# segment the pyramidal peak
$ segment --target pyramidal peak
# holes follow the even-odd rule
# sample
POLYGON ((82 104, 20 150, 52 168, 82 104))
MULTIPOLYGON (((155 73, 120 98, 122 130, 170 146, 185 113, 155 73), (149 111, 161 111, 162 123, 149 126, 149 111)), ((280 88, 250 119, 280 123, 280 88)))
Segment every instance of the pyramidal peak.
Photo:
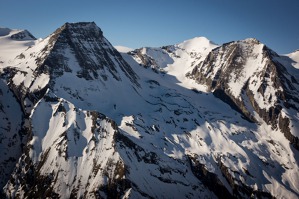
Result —
MULTIPOLYGON (((35 93, 43 94, 48 87, 59 93, 63 93, 67 99, 72 98, 75 91, 70 92, 74 87, 74 83, 84 90, 89 90, 94 94, 89 87, 91 83, 87 81, 93 82, 95 87, 99 84, 107 86, 107 85, 120 84, 120 82, 132 82, 134 86, 139 85, 137 80, 138 78, 136 74, 119 53, 109 42, 104 36, 100 28, 93 22, 80 22, 78 23, 66 23, 49 36, 41 41, 36 42, 32 47, 20 52, 19 52, 12 69, 8 69, 11 73, 11 80, 17 91, 21 99, 27 96, 35 96, 35 93), (74 81, 69 81, 70 78, 74 81)), ((32 110, 24 106, 24 110, 28 113, 32 110)), ((81 97, 82 101, 87 102, 91 99, 85 99, 81 97)), ((88 105, 81 103, 84 108, 88 105)), ((88 95, 81 95, 86 97, 88 95)))
POLYGON ((107 76, 106 72, 100 75, 98 70, 105 70, 112 75, 115 79, 119 80, 121 79, 117 71, 118 64, 115 65, 115 63, 120 63, 119 67, 127 68, 122 71, 131 71, 130 67, 126 63, 122 61, 117 61, 115 62, 111 60, 112 56, 118 59, 121 59, 118 53, 104 36, 100 28, 93 22, 79 22, 77 23, 66 23, 59 28, 52 34, 48 38, 49 42, 48 43, 43 50, 45 52, 52 52, 49 57, 51 63, 46 63, 49 65, 59 66, 60 65, 69 66, 68 70, 73 70, 78 71, 78 68, 81 68, 79 73, 77 75, 78 77, 82 77, 89 80, 96 79, 100 76, 105 80, 107 76), (72 59, 76 60, 80 65, 75 69, 70 68, 72 64, 67 63, 66 60, 71 60, 70 57, 66 59, 71 53, 73 57, 72 59), (58 54, 66 58, 59 60, 54 58, 58 54), (70 52, 67 54, 64 52, 70 52), (57 62, 55 64, 52 62, 57 62))
POLYGON ((97 26, 95 22, 79 22, 75 23, 65 23, 64 26, 66 29, 71 30, 72 30, 77 33, 83 33, 84 31, 88 31, 96 34, 95 35, 95 36, 100 37, 104 36, 103 35, 103 33, 99 27, 97 26))
POLYGON ((87 29, 91 30, 96 29, 100 29, 96 24, 95 22, 77 22, 73 23, 71 22, 67 22, 63 24, 59 29, 87 29))
POLYGON ((99 38, 103 37, 103 33, 99 27, 93 22, 84 22, 70 23, 68 22, 64 24, 50 35, 49 36, 50 40, 54 41, 61 35, 59 34, 64 34, 63 39, 79 36, 80 34, 80 39, 91 37, 91 38, 95 38, 95 37, 99 38))
POLYGON ((27 40, 36 40, 36 38, 27 30, 22 30, 18 31, 18 32, 11 35, 10 38, 14 40, 24 41, 27 40))
MULTIPOLYGON (((292 53, 292 57, 281 57, 255 38, 249 38, 218 45, 203 37, 196 37, 177 44, 153 48, 149 47, 133 50, 127 53, 119 53, 104 36, 102 30, 93 22, 80 22, 78 23, 65 23, 53 33, 43 40, 18 40, 22 35, 15 40, 10 37, 20 31, 4 28, 0 29, 0 145, 2 153, 0 159, 0 198, 284 198, 298 198, 299 142, 299 78, 298 69, 294 68, 297 52, 292 53)), ((131 50, 124 47, 116 48, 120 49, 131 50)))
POLYGON ((36 40, 36 38, 27 30, 13 29, 2 27, 0 27, 0 37, 7 37, 13 40, 21 41, 32 40, 36 40))

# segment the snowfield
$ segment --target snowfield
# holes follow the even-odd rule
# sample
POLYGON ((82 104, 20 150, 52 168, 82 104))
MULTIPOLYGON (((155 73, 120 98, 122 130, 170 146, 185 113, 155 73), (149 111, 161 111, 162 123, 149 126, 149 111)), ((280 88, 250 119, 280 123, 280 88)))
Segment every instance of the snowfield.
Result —
POLYGON ((23 31, 0 28, 0 72, 1 78, 0 91, 0 147, 4 154, 0 159, 0 171, 4 173, 0 180, 3 198, 271 198, 299 198, 299 153, 296 140, 299 136, 298 93, 298 52, 283 56, 276 55, 255 39, 248 39, 221 45, 217 45, 203 37, 197 37, 178 44, 153 48, 132 49, 121 46, 113 47, 105 38, 102 31, 93 23, 66 23, 45 39, 37 40, 27 31, 16 39, 11 36, 23 31), (226 93, 225 97, 215 94, 217 88, 226 93), (280 74, 279 80, 274 78, 280 74))

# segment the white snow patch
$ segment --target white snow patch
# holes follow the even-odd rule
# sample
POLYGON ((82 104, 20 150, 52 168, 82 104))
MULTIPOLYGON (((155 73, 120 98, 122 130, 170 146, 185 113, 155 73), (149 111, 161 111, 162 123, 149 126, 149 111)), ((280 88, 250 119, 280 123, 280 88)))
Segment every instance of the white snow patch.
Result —
POLYGON ((118 51, 122 53, 126 53, 134 50, 134 49, 124 46, 114 46, 114 48, 118 51))

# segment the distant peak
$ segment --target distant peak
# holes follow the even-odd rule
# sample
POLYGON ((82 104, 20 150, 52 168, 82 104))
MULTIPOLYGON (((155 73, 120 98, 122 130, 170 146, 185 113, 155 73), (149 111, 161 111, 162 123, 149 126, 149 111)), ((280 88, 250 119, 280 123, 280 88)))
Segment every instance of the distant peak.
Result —
POLYGON ((194 37, 194 38, 187 40, 177 45, 180 47, 187 50, 188 51, 200 51, 210 49, 212 49, 218 46, 218 45, 211 41, 205 37, 194 37))
POLYGON ((24 41, 25 40, 35 40, 36 38, 27 30, 13 29, 2 27, 0 27, 0 37, 5 36, 9 36, 11 39, 16 40, 24 41))
POLYGON ((19 32, 12 35, 11 34, 11 39, 18 40, 36 40, 36 38, 27 30, 23 30, 19 31, 19 32))
POLYGON ((205 42, 213 43, 214 45, 214 42, 213 42, 207 38, 203 36, 198 36, 200 37, 195 37, 192 39, 190 40, 193 40, 205 42))
MULTIPOLYGON (((289 56, 294 56, 295 55, 299 57, 299 49, 295 50, 292 52, 285 55, 289 56)), ((298 58, 298 60, 299 60, 299 59, 298 58)))
POLYGON ((195 37, 188 40, 185 40, 183 43, 191 42, 196 43, 208 44, 212 44, 216 45, 215 43, 211 41, 207 38, 202 36, 198 37, 195 37))

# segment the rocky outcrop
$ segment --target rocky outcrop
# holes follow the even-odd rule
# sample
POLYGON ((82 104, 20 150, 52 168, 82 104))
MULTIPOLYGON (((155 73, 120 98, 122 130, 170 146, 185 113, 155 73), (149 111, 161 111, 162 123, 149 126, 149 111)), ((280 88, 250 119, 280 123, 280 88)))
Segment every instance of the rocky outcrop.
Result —
POLYGON ((11 35, 10 38, 14 40, 36 40, 36 39, 29 31, 25 30, 21 31, 18 31, 20 32, 11 35))
POLYGON ((141 48, 133 51, 128 52, 128 54, 134 57, 135 57, 135 59, 139 60, 139 64, 145 68, 150 68, 155 72, 159 72, 160 68, 160 67, 153 58, 143 52, 146 51, 146 48, 141 48))
POLYGON ((285 131, 285 136, 297 148, 298 138, 293 134, 298 125, 297 113, 298 101, 298 81, 282 63, 275 61, 274 57, 280 57, 257 40, 253 39, 229 43, 215 49, 215 45, 205 38, 195 38, 176 45, 159 48, 144 48, 120 55, 103 36, 103 32, 93 23, 66 23, 45 39, 32 42, 32 46, 16 53, 17 57, 9 62, 4 59, 0 85, 0 146, 4 152, 0 158, 0 170, 5 173, 0 177, 1 198, 247 198, 298 197, 298 158, 298 153, 280 133, 285 131), (189 71, 196 67, 188 76, 207 86, 210 93, 182 75, 181 71, 189 71), (138 66, 156 69, 162 73, 153 73, 138 66), (226 106, 223 101, 231 106, 226 106))
POLYGON ((54 76, 60 76, 65 72, 72 72, 71 66, 69 66, 69 58, 65 53, 67 52, 73 54, 80 68, 80 71, 75 71, 78 77, 88 80, 101 78, 103 81, 107 81, 108 75, 105 71, 109 72, 113 78, 120 81, 121 79, 118 69, 118 66, 134 84, 138 84, 136 74, 126 62, 122 58, 118 51, 114 49, 108 41, 104 38, 103 33, 100 28, 97 27, 95 23, 66 23, 52 34, 49 39, 49 44, 40 53, 44 54, 51 50, 46 59, 41 59, 37 58, 37 62, 40 64, 39 72, 49 71, 54 76))
MULTIPOLYGON (((4 80, 0 79, 0 147, 1 151, 0 164, 0 171, 1 175, 0 180, 0 187, 2 187, 6 184, 9 179, 12 172, 15 166, 22 154, 22 149, 23 145, 26 141, 26 135, 23 130, 22 126, 24 123, 24 116, 21 111, 21 108, 18 102, 13 93, 6 84, 4 80)), ((2 190, 0 190, 0 195, 1 197, 2 190)))
POLYGON ((230 190, 228 190, 217 176, 216 174, 210 172, 206 169, 205 165, 198 162, 196 158, 196 157, 189 156, 188 158, 189 158, 192 171, 196 177, 202 181, 210 190, 216 194, 218 198, 236 198, 233 194, 228 191, 230 190))
POLYGON ((248 121, 257 122, 257 118, 254 117, 254 111, 268 124, 272 125, 273 129, 280 128, 293 145, 298 149, 298 137, 294 136, 287 126, 286 120, 280 119, 282 113, 282 109, 293 109, 298 111, 298 92, 296 85, 298 85, 296 78, 290 74, 284 66, 275 60, 278 55, 255 39, 247 39, 241 41, 226 43, 210 52, 206 59, 194 68, 192 72, 188 73, 187 76, 197 81, 198 83, 207 85, 209 90, 213 92, 215 96, 221 99, 243 115, 248 121))
POLYGON ((23 154, 18 163, 9 181, 4 189, 7 197, 12 198, 40 197, 63 198, 75 197, 78 198, 100 198, 104 195, 109 198, 119 198, 130 185, 125 178, 126 169, 115 148, 115 136, 118 130, 115 122, 111 120, 104 115, 94 111, 88 111, 76 110, 73 105, 48 93, 46 97, 35 106, 34 112, 29 121, 28 141, 23 154), (43 125, 39 126, 37 123, 49 123, 49 129, 55 126, 53 131, 45 129, 43 125), (52 109, 46 108, 51 106, 56 108, 52 109), (47 110, 47 114, 42 113, 47 110))

